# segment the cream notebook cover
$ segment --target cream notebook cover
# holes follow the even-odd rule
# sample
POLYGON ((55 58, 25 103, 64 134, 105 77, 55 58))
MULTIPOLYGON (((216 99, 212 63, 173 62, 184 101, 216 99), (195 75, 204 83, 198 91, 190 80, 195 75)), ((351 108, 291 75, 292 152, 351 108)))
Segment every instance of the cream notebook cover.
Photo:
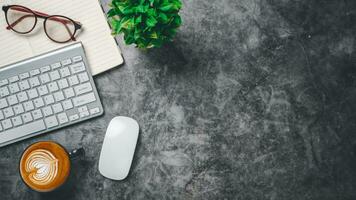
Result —
MULTIPOLYGON (((10 5, 15 4, 24 6, 37 11, 52 15, 64 15, 82 24, 83 30, 76 35, 76 40, 82 42, 90 65, 92 74, 95 75, 119 65, 123 63, 123 59, 115 40, 112 35, 104 13, 98 0, 0 0, 0 8, 4 5, 10 5)), ((4 13, 1 9, 0 18, 0 67, 31 57, 65 46, 71 43, 59 44, 52 41, 47 37, 43 29, 43 20, 39 18, 35 30, 31 33, 27 35, 22 35, 6 29, 7 24, 4 13)))

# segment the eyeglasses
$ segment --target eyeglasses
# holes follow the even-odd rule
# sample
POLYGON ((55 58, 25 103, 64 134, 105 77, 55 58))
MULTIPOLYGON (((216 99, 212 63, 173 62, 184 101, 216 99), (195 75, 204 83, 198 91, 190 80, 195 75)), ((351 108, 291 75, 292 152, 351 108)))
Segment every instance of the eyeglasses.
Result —
POLYGON ((47 14, 32 10, 23 6, 17 5, 9 5, 7 6, 3 6, 2 9, 5 13, 6 21, 8 25, 5 29, 11 30, 10 29, 17 33, 22 34, 27 34, 34 30, 39 17, 40 18, 44 19, 43 26, 44 24, 44 31, 48 38, 55 42, 60 43, 65 43, 71 41, 69 40, 75 41, 75 35, 78 30, 82 28, 81 24, 67 17, 59 15, 47 15, 47 14))

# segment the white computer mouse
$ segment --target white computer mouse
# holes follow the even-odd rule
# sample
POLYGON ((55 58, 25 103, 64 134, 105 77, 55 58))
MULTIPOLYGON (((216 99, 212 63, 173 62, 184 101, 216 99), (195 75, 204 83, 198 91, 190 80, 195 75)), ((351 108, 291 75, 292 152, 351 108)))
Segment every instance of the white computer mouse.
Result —
POLYGON ((101 151, 100 155, 99 164, 99 172, 104 176, 110 179, 117 180, 122 180, 126 178, 129 172, 133 158, 138 137, 139 131, 139 126, 136 120, 131 118, 122 116, 119 116, 112 119, 109 124, 106 132, 101 151))

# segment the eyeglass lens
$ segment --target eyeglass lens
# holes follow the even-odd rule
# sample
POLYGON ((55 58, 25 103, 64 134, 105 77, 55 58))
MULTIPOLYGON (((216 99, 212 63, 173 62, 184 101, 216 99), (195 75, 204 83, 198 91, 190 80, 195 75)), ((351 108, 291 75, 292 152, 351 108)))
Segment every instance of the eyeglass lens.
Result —
POLYGON ((61 16, 50 16, 45 22, 45 30, 47 35, 52 39, 58 42, 66 42, 70 40, 71 40, 74 35, 75 30, 75 26, 72 20, 69 19, 61 16))
POLYGON ((22 33, 27 33, 31 31, 34 27, 36 23, 36 17, 32 11, 26 8, 17 6, 11 6, 7 12, 7 18, 10 28, 17 32, 22 33))

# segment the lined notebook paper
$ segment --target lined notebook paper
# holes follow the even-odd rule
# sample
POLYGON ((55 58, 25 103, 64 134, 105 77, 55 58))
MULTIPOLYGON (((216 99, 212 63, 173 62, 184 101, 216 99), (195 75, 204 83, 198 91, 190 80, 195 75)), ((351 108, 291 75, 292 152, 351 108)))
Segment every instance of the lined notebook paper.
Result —
MULTIPOLYGON (((24 6, 37 11, 43 12, 50 15, 63 15, 81 23, 83 27, 82 31, 76 34, 76 40, 82 42, 91 68, 92 74, 95 75, 119 65, 123 63, 123 59, 115 40, 112 35, 105 16, 98 0, 0 0, 0 8, 3 5, 10 5, 15 4, 24 6)), ((71 43, 59 44, 52 41, 46 36, 43 27, 43 20, 39 18, 35 29, 30 34, 22 35, 16 33, 5 28, 7 26, 4 13, 1 10, 0 17, 0 67, 34 56, 65 46, 71 43)))

